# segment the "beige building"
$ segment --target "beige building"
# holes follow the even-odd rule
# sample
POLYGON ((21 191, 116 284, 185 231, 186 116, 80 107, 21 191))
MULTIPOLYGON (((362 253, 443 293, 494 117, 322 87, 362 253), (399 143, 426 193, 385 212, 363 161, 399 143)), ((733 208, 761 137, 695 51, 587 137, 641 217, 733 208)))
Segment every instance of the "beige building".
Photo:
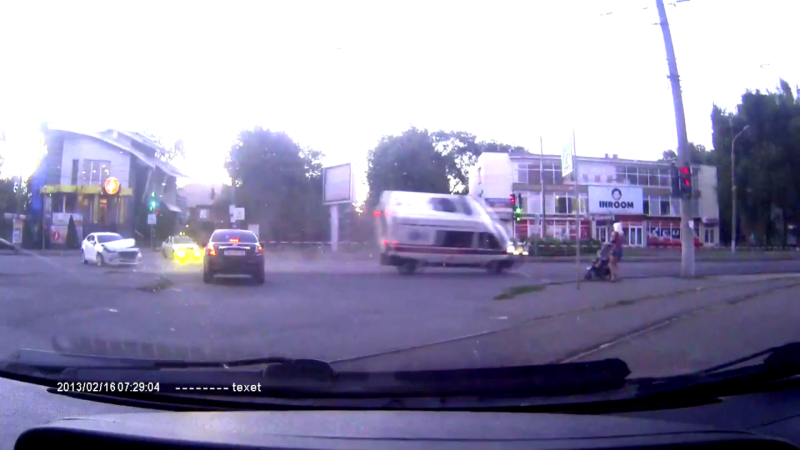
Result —
MULTIPOLYGON (((629 245, 643 247, 680 246, 680 199, 671 198, 670 163, 619 159, 615 154, 601 158, 579 157, 577 166, 578 194, 575 193, 575 173, 562 178, 560 156, 519 153, 483 153, 470 173, 470 194, 486 200, 507 224, 509 231, 521 238, 533 237, 561 239, 575 239, 580 227, 581 238, 607 240, 613 222, 622 222, 629 245), (510 198, 512 194, 522 194, 522 221, 513 221, 510 198), (579 228, 575 215, 577 209, 581 218, 579 228)), ((693 226, 697 246, 714 246, 719 244, 719 211, 716 190, 716 167, 699 165, 692 167, 695 189, 692 200, 693 226)))

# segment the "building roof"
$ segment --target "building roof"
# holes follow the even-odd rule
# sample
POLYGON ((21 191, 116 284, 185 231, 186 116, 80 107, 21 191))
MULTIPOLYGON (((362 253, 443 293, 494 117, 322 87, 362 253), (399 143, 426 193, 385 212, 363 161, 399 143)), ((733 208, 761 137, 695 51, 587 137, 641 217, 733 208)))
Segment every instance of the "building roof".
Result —
MULTIPOLYGON (((671 163, 668 161, 644 160, 625 159, 619 158, 616 155, 607 155, 603 157, 578 156, 578 161, 594 161, 615 162, 631 164, 662 165, 667 165, 671 163)), ((546 154, 542 155, 533 153, 511 152, 509 155, 511 159, 532 159, 537 160, 542 158, 549 160, 560 160, 561 155, 546 154)))
POLYGON ((120 140, 114 138, 113 134, 106 133, 109 131, 115 131, 154 149, 162 148, 156 143, 149 140, 145 141, 138 137, 131 135, 132 133, 116 130, 107 130, 101 133, 82 131, 61 127, 48 126, 48 130, 64 132, 89 137, 98 140, 115 147, 128 153, 135 157, 152 168, 157 167, 172 177, 187 178, 187 176, 170 164, 159 159, 154 156, 147 155, 120 140))
POLYGON ((192 183, 179 189, 178 191, 185 199, 186 207, 190 208, 203 205, 209 205, 213 204, 215 200, 220 198, 223 190, 223 184, 214 184, 192 183), (216 195, 212 199, 212 192, 216 195))

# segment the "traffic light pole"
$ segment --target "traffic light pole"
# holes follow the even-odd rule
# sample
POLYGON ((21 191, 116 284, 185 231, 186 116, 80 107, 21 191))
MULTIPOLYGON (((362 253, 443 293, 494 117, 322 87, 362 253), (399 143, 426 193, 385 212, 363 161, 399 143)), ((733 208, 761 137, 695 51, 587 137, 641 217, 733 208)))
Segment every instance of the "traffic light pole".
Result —
MULTIPOLYGON (((690 155, 688 149, 688 139, 686 127, 686 123, 679 77, 672 39, 663 0, 656 0, 656 4, 660 21, 667 59, 673 99, 678 142, 678 162, 681 167, 690 167, 690 155)), ((691 194, 688 199, 684 195, 680 201, 681 223, 681 241, 682 245, 680 273, 682 277, 695 277, 694 233, 690 224, 692 218, 691 194)))
POLYGON ((512 236, 515 242, 517 241, 516 222, 517 222, 516 217, 517 216, 516 209, 518 206, 516 203, 516 194, 512 193, 512 196, 514 199, 512 210, 512 236))

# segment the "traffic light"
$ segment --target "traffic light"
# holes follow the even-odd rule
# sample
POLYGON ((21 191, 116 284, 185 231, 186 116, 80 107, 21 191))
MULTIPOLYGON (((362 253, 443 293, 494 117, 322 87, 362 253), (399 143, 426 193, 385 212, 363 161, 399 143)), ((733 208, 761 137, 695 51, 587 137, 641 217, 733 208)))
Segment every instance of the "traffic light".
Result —
POLYGON ((521 194, 516 194, 516 199, 514 199, 514 195, 512 195, 512 204, 514 207, 514 216, 516 221, 520 221, 521 220, 522 210, 521 206, 522 204, 522 199, 521 194))
POLYGON ((157 201, 155 192, 151 192, 151 198, 149 202, 149 211, 154 213, 157 209, 158 205, 158 199, 157 201))
POLYGON ((680 191, 683 197, 691 198, 693 188, 692 183, 692 176, 690 167, 683 166, 679 168, 679 175, 680 191))
POLYGON ((681 197, 681 191, 679 169, 673 162, 670 166, 670 176, 671 196, 675 198, 681 197))

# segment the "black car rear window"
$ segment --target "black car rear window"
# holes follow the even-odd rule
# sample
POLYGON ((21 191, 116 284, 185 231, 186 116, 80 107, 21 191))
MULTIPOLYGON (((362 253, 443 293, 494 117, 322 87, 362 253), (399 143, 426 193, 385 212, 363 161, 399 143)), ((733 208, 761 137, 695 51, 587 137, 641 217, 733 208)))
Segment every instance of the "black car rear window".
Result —
POLYGON ((228 230, 230 231, 215 231, 212 236, 210 240, 215 243, 225 242, 229 242, 233 239, 238 239, 238 242, 243 243, 258 243, 258 240, 254 233, 245 231, 228 230))

